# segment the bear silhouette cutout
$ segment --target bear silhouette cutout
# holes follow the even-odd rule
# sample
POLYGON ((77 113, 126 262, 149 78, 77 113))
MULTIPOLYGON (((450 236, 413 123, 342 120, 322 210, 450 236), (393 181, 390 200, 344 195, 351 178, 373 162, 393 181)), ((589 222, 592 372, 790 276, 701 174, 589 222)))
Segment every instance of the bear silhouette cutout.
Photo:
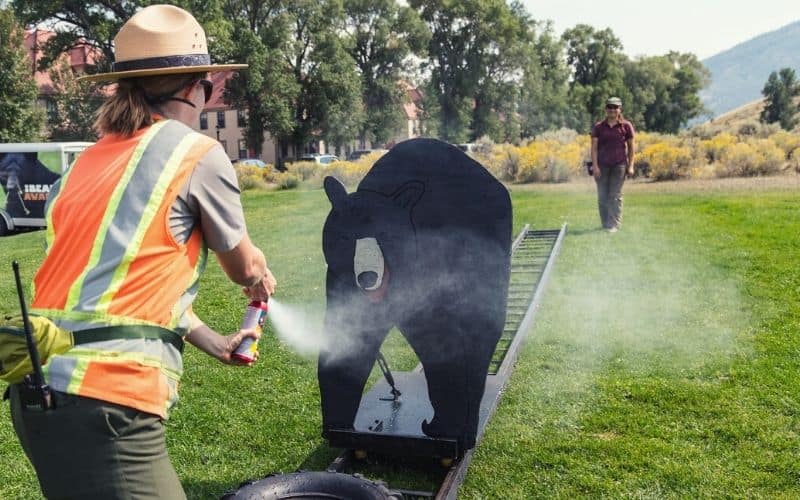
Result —
POLYGON ((423 366, 434 417, 420 424, 425 436, 457 439, 462 450, 474 447, 487 370, 504 326, 510 264, 512 210, 508 191, 485 168, 452 145, 429 139, 414 139, 400 143, 378 160, 352 194, 337 180, 328 176, 323 184, 332 207, 323 228, 323 249, 327 265, 325 333, 327 345, 320 351, 318 368, 324 429, 352 429, 366 380, 374 364, 381 345, 391 328, 396 326, 414 350, 423 366))

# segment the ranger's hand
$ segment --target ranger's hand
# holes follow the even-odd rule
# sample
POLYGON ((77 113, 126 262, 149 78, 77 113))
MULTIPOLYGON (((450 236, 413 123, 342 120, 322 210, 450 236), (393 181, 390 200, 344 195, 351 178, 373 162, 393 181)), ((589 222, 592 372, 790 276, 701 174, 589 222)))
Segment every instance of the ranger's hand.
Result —
POLYGON ((248 287, 243 287, 243 293, 248 296, 251 300, 268 301, 269 297, 274 294, 277 284, 277 282, 268 267, 265 276, 255 285, 248 287))
POLYGON ((634 175, 634 167, 633 165, 629 165, 627 168, 626 172, 627 176, 632 178, 634 175))
POLYGON ((250 366, 258 359, 259 355, 258 351, 255 352, 253 361, 249 362, 243 362, 231 356, 245 338, 250 337, 257 341, 262 334, 256 329, 248 329, 246 330, 241 330, 236 333, 222 337, 221 351, 215 357, 221 362, 225 364, 250 366))

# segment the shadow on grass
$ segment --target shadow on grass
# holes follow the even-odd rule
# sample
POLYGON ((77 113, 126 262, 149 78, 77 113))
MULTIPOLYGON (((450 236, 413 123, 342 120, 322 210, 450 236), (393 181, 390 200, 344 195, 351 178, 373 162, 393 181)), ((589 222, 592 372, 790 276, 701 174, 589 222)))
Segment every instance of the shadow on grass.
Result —
MULTIPOLYGON (((237 483, 227 483, 216 480, 187 480, 181 482, 188 500, 200 500, 217 499, 221 498, 224 494, 237 490, 241 484, 237 483)), ((255 477, 253 480, 257 480, 255 477)))

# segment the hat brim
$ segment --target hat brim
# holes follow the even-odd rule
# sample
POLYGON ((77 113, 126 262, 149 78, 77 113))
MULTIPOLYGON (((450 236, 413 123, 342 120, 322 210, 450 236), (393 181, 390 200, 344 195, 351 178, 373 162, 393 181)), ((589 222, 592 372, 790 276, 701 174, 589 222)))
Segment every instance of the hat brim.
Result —
POLYGON ((224 64, 220 65, 184 66, 159 68, 136 70, 113 72, 84 75, 76 78, 77 81, 86 82, 109 81, 115 81, 120 79, 129 78, 175 74, 214 72, 245 69, 249 66, 246 64, 224 64))

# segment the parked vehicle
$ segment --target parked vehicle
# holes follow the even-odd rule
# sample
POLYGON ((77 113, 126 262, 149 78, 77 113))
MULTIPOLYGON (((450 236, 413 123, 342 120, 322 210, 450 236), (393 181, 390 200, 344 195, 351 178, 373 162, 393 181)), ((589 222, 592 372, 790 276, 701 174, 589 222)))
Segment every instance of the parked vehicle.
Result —
POLYGON ((340 159, 336 155, 319 154, 312 154, 310 155, 304 155, 299 157, 297 161, 308 161, 323 165, 327 165, 340 159))
MULTIPOLYGON (((0 144, 0 184, 5 194, 5 200, 0 201, 0 236, 26 230, 41 229, 45 227, 44 209, 52 186, 71 165, 84 149, 93 144, 89 142, 63 142, 61 143, 12 143, 0 144)), ((91 193, 90 186, 87 195, 91 193)))
POLYGON ((248 158, 244 159, 233 160, 235 164, 246 166, 251 166, 259 168, 266 168, 267 164, 263 161, 259 159, 255 158, 248 158))
POLYGON ((457 147, 462 151, 466 153, 470 153, 475 151, 477 148, 477 144, 471 143, 465 143, 463 144, 456 144, 456 148, 457 147))
POLYGON ((353 161, 357 160, 362 157, 373 153, 378 152, 383 154, 389 151, 386 149, 365 149, 361 150, 355 150, 347 155, 347 161, 353 161))

